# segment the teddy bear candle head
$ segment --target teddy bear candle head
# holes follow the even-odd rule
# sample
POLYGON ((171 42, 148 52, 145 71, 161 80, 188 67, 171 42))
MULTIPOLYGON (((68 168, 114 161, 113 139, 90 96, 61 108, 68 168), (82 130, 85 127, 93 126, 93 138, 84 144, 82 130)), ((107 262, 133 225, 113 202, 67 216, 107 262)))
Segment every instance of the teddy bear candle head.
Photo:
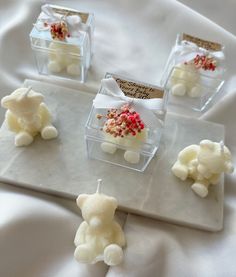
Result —
POLYGON ((117 207, 117 200, 113 197, 100 193, 100 187, 101 181, 99 178, 98 183, 98 187, 96 193, 92 194, 83 194, 79 195, 76 202, 81 210, 84 220, 79 227, 74 240, 76 247, 75 253, 74 254, 77 261, 84 263, 95 263, 102 260, 109 265, 116 265, 122 262, 123 256, 122 248, 125 244, 125 240, 123 232, 119 224, 114 219, 114 214, 117 207))
POLYGON ((228 173, 232 173, 233 171, 233 166, 231 160, 231 155, 228 148, 224 146, 223 140, 219 143, 213 143, 209 140, 204 140, 200 142, 200 147, 198 155, 198 160, 202 167, 205 167, 206 170, 212 174, 219 174, 222 172, 228 173), (214 155, 211 154, 214 153, 214 155))
POLYGON ((38 109, 40 104, 42 103, 44 98, 43 95, 32 90, 32 86, 28 88, 20 88, 16 90, 10 95, 6 96, 2 98, 1 103, 2 107, 3 107, 9 110, 14 114, 19 117, 26 117, 27 115, 31 115, 37 112, 38 109))
POLYGON ((82 215, 84 219, 91 227, 91 228, 96 229, 103 227, 103 228, 110 224, 113 220, 115 211, 117 207, 117 200, 113 197, 108 196, 104 194, 100 193, 101 181, 103 180, 99 179, 96 193, 90 195, 88 194, 82 194, 78 196, 77 200, 77 204, 80 209, 81 209, 82 215), (94 206, 96 206, 96 209, 94 209, 94 206))

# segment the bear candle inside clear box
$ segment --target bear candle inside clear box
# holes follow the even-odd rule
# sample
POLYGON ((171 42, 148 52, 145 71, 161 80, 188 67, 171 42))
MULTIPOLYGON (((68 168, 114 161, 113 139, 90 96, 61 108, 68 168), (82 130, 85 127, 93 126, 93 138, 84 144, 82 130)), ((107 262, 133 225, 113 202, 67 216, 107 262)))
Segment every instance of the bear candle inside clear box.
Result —
POLYGON ((30 34, 31 46, 35 56, 38 73, 46 75, 54 75, 59 77, 77 80, 81 82, 84 82, 86 78, 87 72, 90 66, 91 60, 94 24, 94 16, 89 13, 82 13, 74 10, 47 4, 42 6, 42 10, 30 34))
POLYGON ((101 82, 101 87, 93 102, 93 104, 86 126, 86 139, 88 156, 92 158, 121 166, 143 172, 158 149, 164 125, 167 98, 164 90, 158 87, 126 79, 120 76, 110 74, 106 74, 105 78, 101 82))
POLYGON ((208 41, 185 34, 177 36, 176 43, 171 52, 166 65, 161 82, 170 92, 169 105, 182 106, 200 112, 204 111, 220 90, 224 83, 225 65, 224 61, 225 59, 222 45, 218 43, 208 41))

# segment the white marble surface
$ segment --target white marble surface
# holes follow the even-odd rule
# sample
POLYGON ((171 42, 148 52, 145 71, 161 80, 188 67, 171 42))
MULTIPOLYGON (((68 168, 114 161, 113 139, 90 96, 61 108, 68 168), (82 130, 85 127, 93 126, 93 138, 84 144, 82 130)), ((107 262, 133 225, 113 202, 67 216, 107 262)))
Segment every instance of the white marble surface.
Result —
POLYGON ((217 141, 223 140, 225 128, 221 125, 171 114, 167 114, 166 125, 159 151, 144 173, 140 173, 127 169, 95 160, 88 160, 84 136, 85 131, 84 127, 89 113, 94 95, 80 91, 76 91, 37 81, 26 80, 23 86, 31 86, 34 90, 44 94, 46 102, 55 119, 54 124, 59 132, 58 140, 44 141, 39 137, 28 147, 16 148, 13 143, 14 134, 8 131, 4 122, 0 132, 0 155, 6 158, 0 162, 0 177, 7 182, 14 183, 56 194, 67 196, 74 198, 81 193, 92 193, 96 191, 96 179, 103 178, 102 192, 117 198, 121 209, 143 215, 193 227, 214 231, 222 230, 223 218, 223 178, 221 184, 210 188, 210 192, 207 198, 202 199, 195 195, 190 187, 191 181, 183 182, 172 175, 171 168, 175 161, 180 150, 191 144, 197 143, 206 138, 217 141))

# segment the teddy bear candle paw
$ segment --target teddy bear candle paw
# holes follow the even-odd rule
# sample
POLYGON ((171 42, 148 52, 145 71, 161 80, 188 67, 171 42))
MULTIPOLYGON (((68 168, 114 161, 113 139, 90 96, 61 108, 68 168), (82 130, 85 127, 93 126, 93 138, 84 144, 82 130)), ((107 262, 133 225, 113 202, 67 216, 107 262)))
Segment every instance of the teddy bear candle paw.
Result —
POLYGON ((16 133, 15 140, 15 146, 26 146, 32 143, 35 136, 40 132, 43 139, 51 139, 57 137, 58 133, 55 127, 51 123, 51 116, 49 111, 47 107, 43 102, 43 94, 33 91, 31 87, 29 88, 21 88, 17 89, 10 95, 6 96, 2 98, 1 103, 2 107, 6 108, 7 110, 5 117, 10 130, 16 133))
POLYGON ((222 173, 232 173, 234 169, 233 167, 232 158, 231 154, 228 148, 221 142, 219 143, 208 140, 202 140, 199 145, 191 145, 183 149, 178 155, 177 161, 175 163, 172 168, 172 171, 174 175, 184 181, 188 178, 192 178, 195 182, 192 186, 192 190, 198 195, 203 198, 207 196, 208 190, 209 185, 215 185, 219 183, 220 177, 222 173))
POLYGON ((123 261, 123 251, 122 249, 125 245, 125 239, 124 234, 119 224, 114 219, 114 214, 117 207, 117 200, 113 197, 108 196, 99 192, 101 180, 99 178, 97 192, 94 194, 80 194, 77 199, 77 204, 81 210, 84 220, 80 225, 77 231, 74 242, 76 246, 74 254, 75 257, 78 262, 92 264, 102 260, 108 265, 112 266, 117 265, 123 261))

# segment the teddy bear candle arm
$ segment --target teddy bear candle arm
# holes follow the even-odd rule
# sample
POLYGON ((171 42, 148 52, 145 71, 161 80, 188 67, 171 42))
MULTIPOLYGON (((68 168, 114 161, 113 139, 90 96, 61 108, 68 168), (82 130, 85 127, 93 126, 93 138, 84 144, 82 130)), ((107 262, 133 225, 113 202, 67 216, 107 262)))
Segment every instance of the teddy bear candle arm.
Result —
POLYGON ((85 233, 88 226, 87 222, 83 221, 80 225, 76 233, 74 241, 74 243, 77 247, 80 243, 81 244, 85 242, 85 233))

